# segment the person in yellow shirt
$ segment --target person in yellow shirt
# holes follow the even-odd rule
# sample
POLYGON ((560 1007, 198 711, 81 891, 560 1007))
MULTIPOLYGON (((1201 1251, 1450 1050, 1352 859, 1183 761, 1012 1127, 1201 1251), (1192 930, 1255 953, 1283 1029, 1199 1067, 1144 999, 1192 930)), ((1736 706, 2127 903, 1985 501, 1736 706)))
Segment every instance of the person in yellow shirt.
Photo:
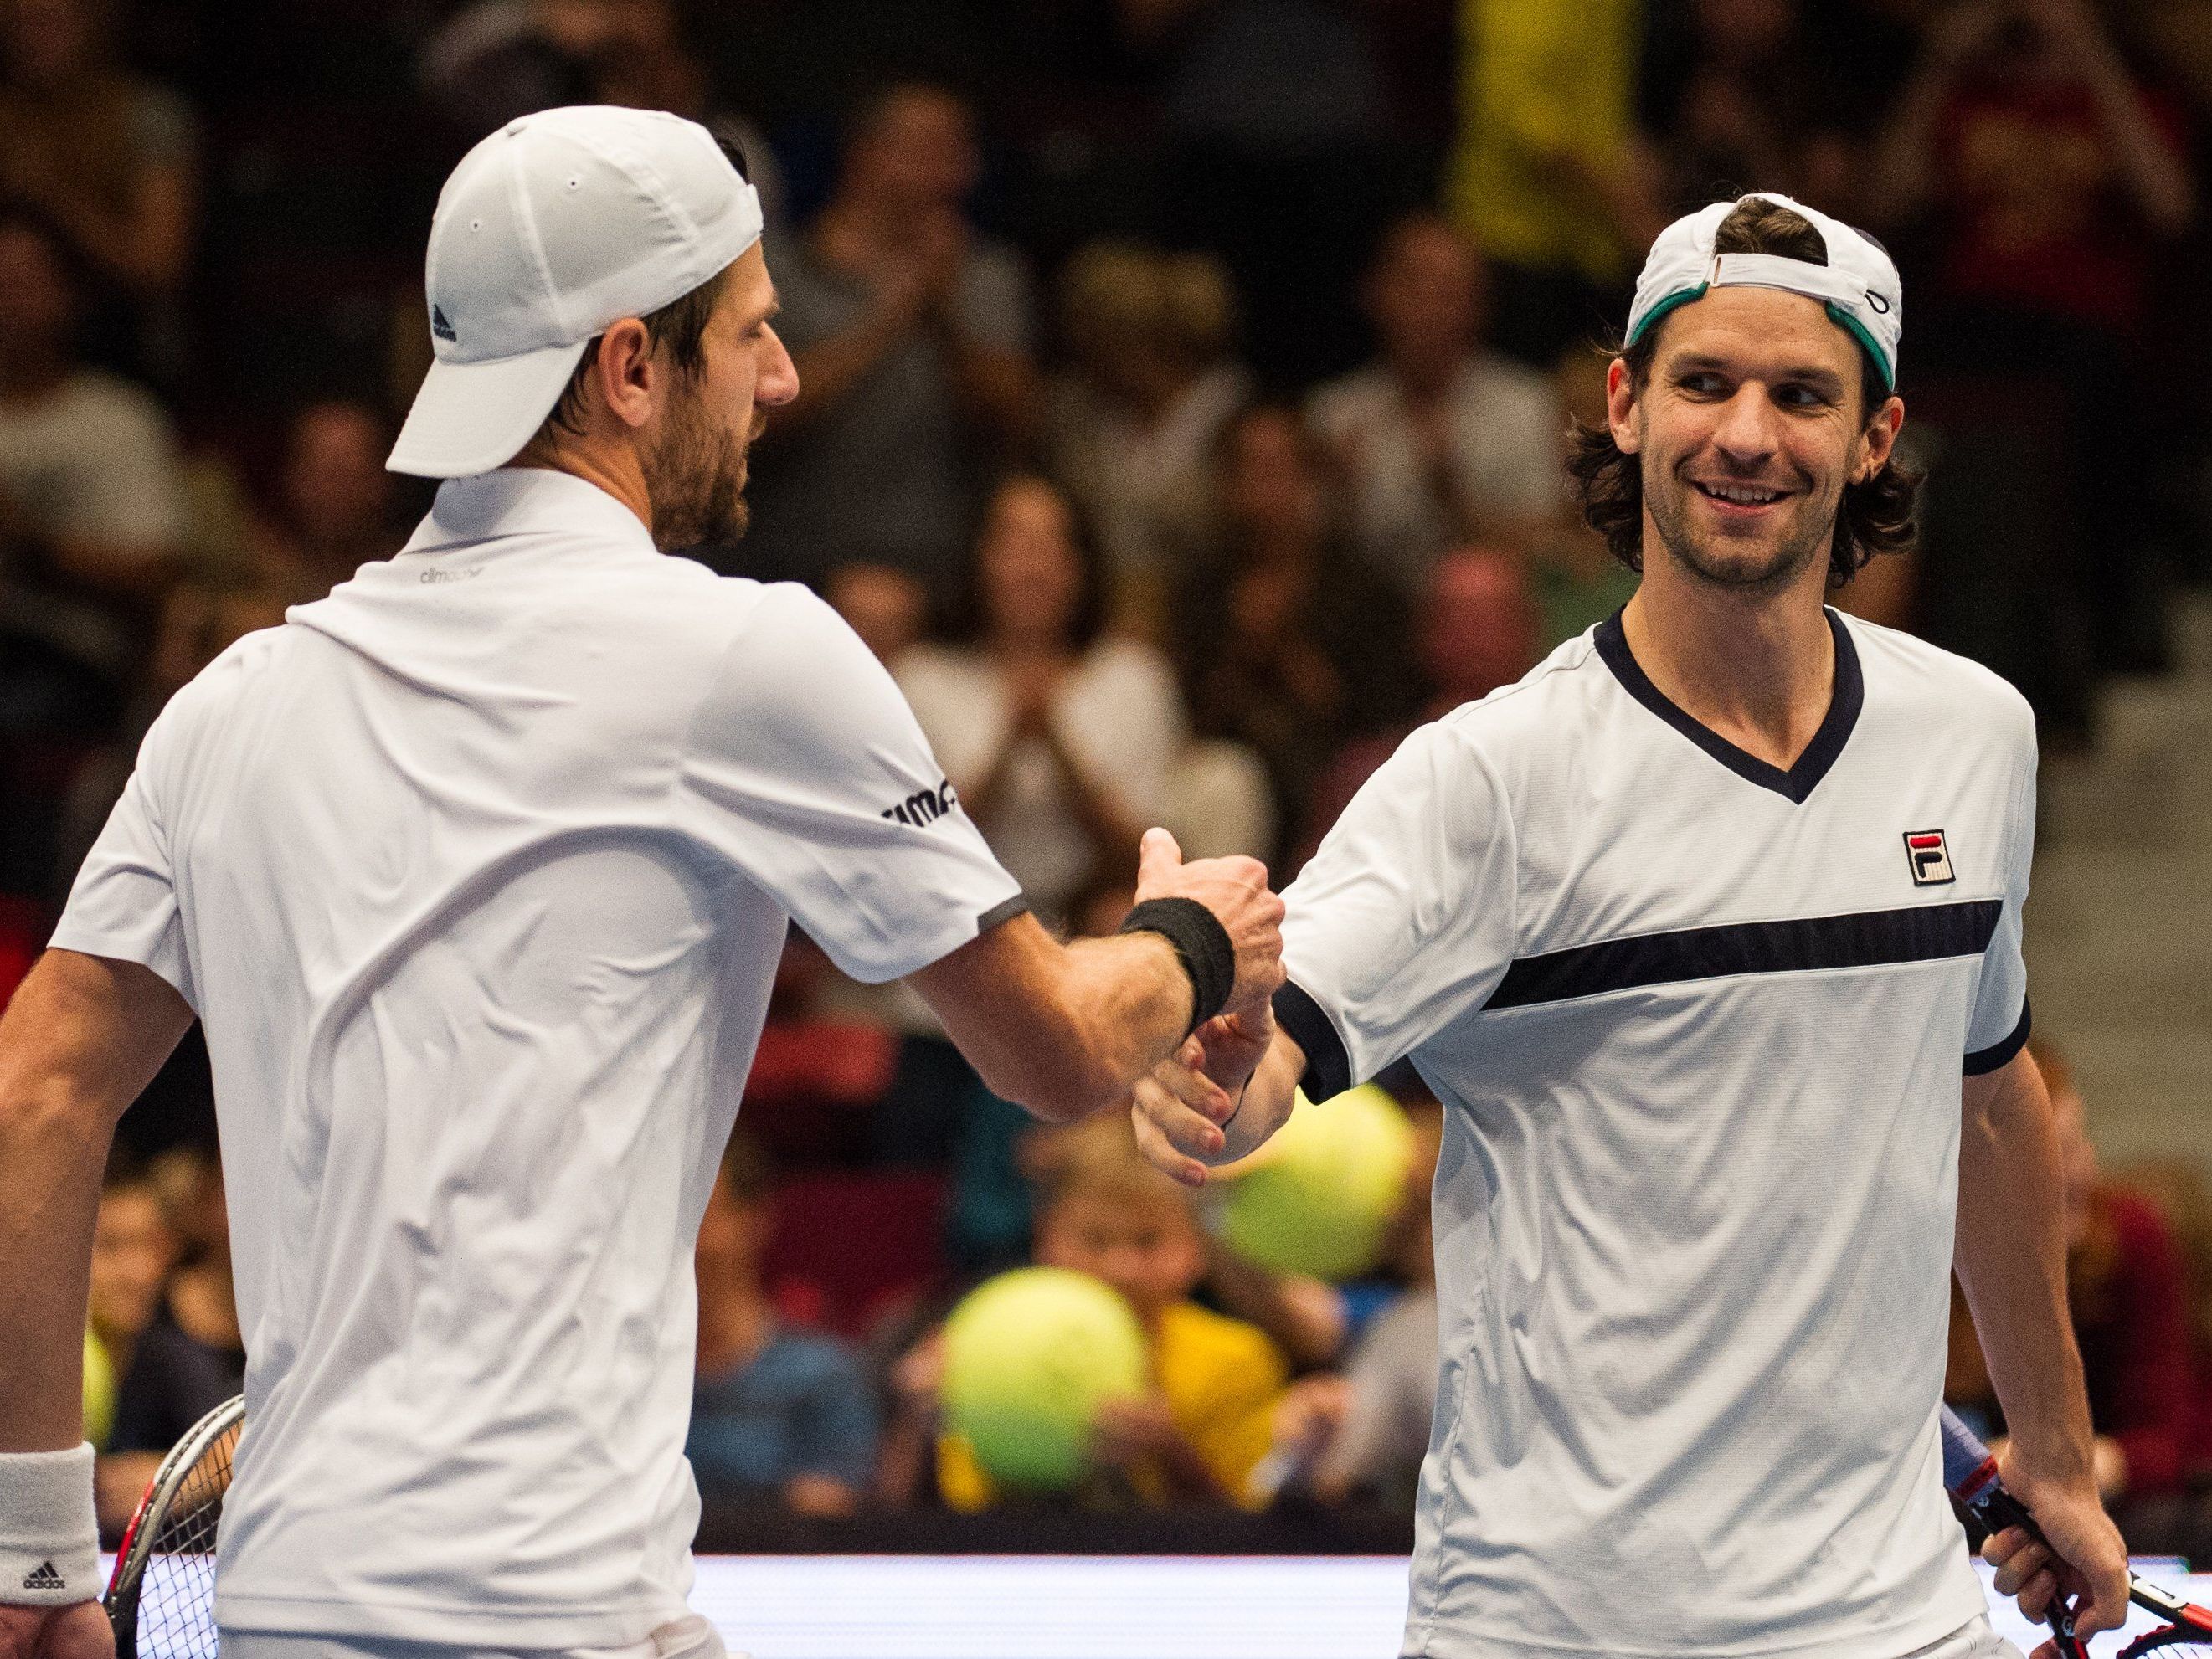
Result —
MULTIPOLYGON (((1285 1360, 1273 1341, 1255 1326, 1210 1311, 1188 1298, 1206 1270, 1206 1245, 1187 1191, 1140 1160, 1126 1117, 1115 1114, 1045 1137, 1036 1161, 1045 1184, 1037 1214, 1035 1255, 1037 1263, 1091 1273, 1126 1297, 1147 1335, 1154 1388, 1150 1397, 1109 1407, 1097 1426, 1095 1449, 1100 1477, 1078 1496, 1085 1501, 1132 1500, 1149 1507, 1194 1500, 1258 1507, 1264 1498, 1249 1490, 1252 1470, 1269 1449, 1273 1410, 1288 1380, 1285 1360)), ((963 1437, 947 1431, 937 1442, 939 1491, 951 1508, 971 1512, 991 1505, 1000 1495, 963 1437)))

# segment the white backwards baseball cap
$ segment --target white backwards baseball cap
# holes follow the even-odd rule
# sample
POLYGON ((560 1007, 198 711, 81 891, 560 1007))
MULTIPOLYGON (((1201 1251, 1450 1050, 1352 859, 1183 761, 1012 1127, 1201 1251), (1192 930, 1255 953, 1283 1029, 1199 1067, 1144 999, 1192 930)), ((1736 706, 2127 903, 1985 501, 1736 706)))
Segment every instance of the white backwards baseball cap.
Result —
POLYGON ((605 106, 551 109, 514 119, 469 150, 442 187, 430 230, 425 272, 434 358, 386 463, 389 471, 434 477, 473 476, 505 464, 526 445, 556 405, 588 342, 617 320, 651 313, 702 285, 759 240, 764 222, 757 193, 705 127, 668 113, 605 106))
POLYGON ((1823 301, 1831 317, 1870 353, 1887 390, 1894 391, 1902 316, 1901 283, 1893 261, 1879 244, 1861 231, 1778 193, 1759 191, 1732 202, 1720 201, 1673 222, 1655 241, 1638 280, 1628 323, 1626 343, 1632 346, 1673 309, 1702 297, 1711 287, 1744 285, 1784 289, 1823 301), (1717 229, 1742 201, 1761 199, 1787 209, 1811 224, 1825 242, 1828 264, 1822 265, 1783 256, 1713 252, 1717 229))

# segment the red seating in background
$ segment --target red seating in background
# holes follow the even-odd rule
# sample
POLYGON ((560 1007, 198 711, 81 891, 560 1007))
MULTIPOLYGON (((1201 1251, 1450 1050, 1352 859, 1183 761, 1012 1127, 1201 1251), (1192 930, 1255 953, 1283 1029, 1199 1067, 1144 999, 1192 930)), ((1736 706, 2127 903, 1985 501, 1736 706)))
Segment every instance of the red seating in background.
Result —
POLYGON ((775 1227, 763 1266, 763 1279, 784 1316, 848 1335, 860 1335, 879 1316, 933 1284, 944 1270, 941 1237, 947 1178, 934 1170, 804 1172, 787 1177, 777 1190, 775 1227))

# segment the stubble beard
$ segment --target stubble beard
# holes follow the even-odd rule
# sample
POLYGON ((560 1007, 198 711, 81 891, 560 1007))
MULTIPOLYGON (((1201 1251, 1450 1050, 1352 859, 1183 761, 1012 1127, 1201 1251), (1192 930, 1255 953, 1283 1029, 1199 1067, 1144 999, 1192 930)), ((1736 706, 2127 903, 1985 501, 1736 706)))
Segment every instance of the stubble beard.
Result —
POLYGON ((1795 524, 1766 558, 1753 562, 1727 556, 1719 545, 1708 545, 1688 523, 1689 494, 1695 487, 1680 477, 1669 477, 1664 488, 1645 490, 1646 505, 1662 543, 1670 558, 1697 582, 1754 599, 1793 586, 1816 557, 1825 557, 1833 538, 1836 501, 1825 513, 1801 497, 1795 524))
POLYGON ((743 494, 748 474, 747 445, 708 414, 703 399, 688 389, 671 403, 660 434, 643 456, 644 472, 653 513, 653 540, 664 553, 738 540, 748 528, 750 512, 743 494))

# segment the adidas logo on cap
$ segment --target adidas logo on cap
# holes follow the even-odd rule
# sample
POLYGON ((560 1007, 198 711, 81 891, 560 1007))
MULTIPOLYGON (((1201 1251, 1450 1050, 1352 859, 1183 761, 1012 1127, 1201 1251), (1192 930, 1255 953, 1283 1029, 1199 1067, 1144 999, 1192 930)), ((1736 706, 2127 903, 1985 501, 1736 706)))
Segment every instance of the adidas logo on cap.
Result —
POLYGON ((22 1588, 27 1590, 58 1590, 68 1589, 67 1583, 58 1572, 52 1561, 48 1560, 43 1563, 22 1581, 22 1588))
POLYGON ((432 309, 431 329, 434 337, 450 343, 458 343, 458 335, 441 308, 434 305, 432 309))

